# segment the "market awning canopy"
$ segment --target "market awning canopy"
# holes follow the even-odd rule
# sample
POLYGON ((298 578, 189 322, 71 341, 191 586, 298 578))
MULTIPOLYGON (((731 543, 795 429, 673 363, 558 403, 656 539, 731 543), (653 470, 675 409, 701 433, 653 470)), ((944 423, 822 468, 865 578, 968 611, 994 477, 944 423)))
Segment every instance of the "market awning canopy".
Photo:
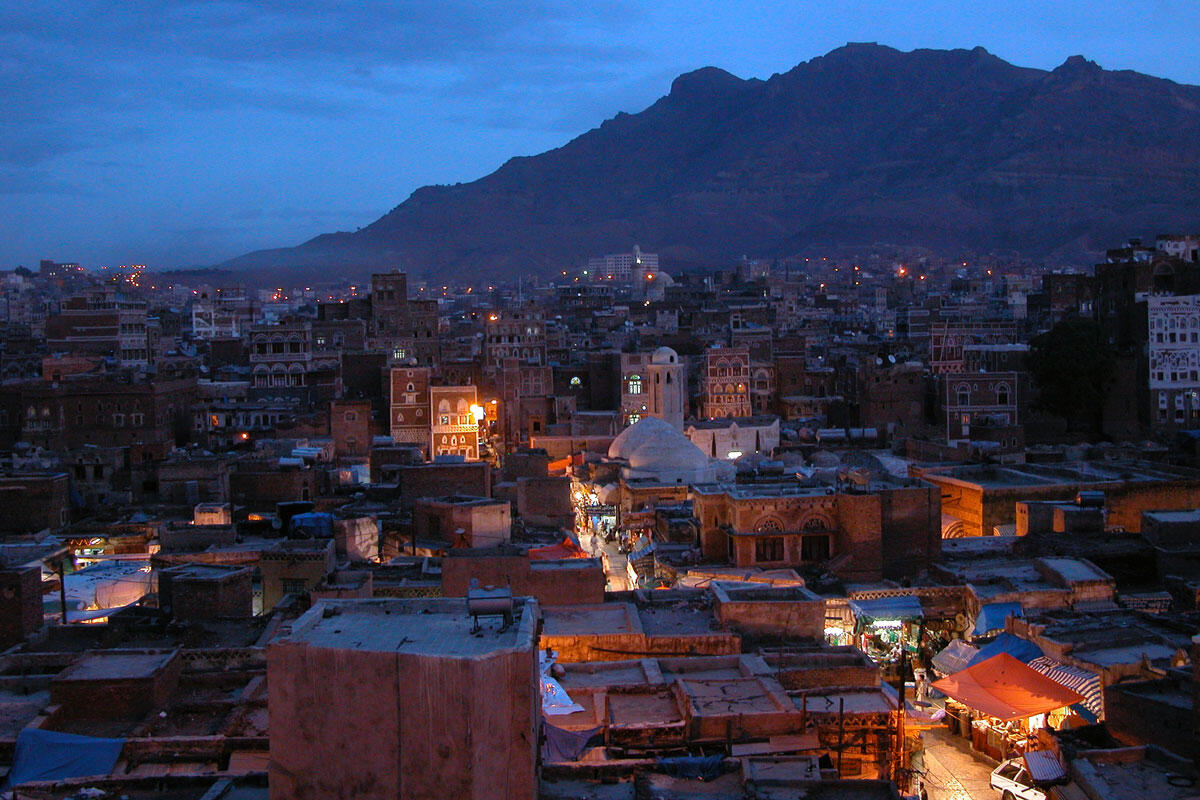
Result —
POLYGON ((979 651, 976 647, 960 639, 953 639, 948 646, 938 653, 932 659, 932 666, 939 673, 943 675, 949 675, 957 672, 967 667, 971 661, 979 651))
POLYGON ((985 604, 981 606, 973 632, 973 636, 983 636, 993 631, 1003 631, 1006 626, 1006 620, 1009 615, 1023 617, 1023 610, 1020 602, 1002 602, 985 604))
POLYGON ((1007 653, 1001 653, 987 660, 969 667, 934 683, 933 687, 967 706, 1004 721, 1028 717, 1071 705, 1083 701, 1083 696, 1043 675, 1007 653))
POLYGON ((859 625, 883 621, 903 622, 919 620, 924 617, 923 609, 919 598, 915 596, 899 596, 873 599, 853 599, 848 601, 848 605, 859 625))
POLYGON ((1103 716, 1103 690, 1099 674, 1061 663, 1043 656, 1029 662, 1030 667, 1052 679, 1056 682, 1082 694, 1085 699, 1082 705, 1098 719, 1103 716))

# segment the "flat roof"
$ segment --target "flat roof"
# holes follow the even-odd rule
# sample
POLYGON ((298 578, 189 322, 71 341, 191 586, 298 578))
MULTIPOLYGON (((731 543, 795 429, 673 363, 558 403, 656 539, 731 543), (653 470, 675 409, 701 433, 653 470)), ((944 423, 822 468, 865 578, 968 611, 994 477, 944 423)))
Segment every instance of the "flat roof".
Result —
POLYGON ((543 612, 544 621, 543 630, 545 634, 553 636, 589 635, 615 634, 641 632, 641 625, 636 608, 630 603, 604 603, 580 605, 547 607, 543 612))
POLYGON ((1017 466, 973 465, 929 469, 927 479, 955 479, 989 488, 1036 486, 1068 486, 1126 482, 1162 482, 1184 480, 1200 481, 1200 471, 1187 468, 1133 460, 1115 461, 1077 461, 1047 464, 1025 464, 1017 466))
POLYGON ((197 562, 191 562, 163 568, 160 572, 169 572, 173 578, 183 577, 209 579, 222 579, 234 574, 249 571, 251 567, 239 565, 206 564, 197 562))
POLYGON ((826 496, 830 487, 814 487, 797 485, 796 481, 767 484, 722 484, 718 483, 694 484, 691 489, 698 494, 713 495, 725 494, 735 499, 748 499, 772 497, 807 497, 826 496))
POLYGON ((649 635, 681 635, 709 633, 716 629, 715 616, 710 608, 698 608, 686 602, 677 603, 653 603, 636 609, 643 631, 649 635))
POLYGON ((84 681, 138 679, 150 678, 163 667, 176 655, 176 651, 109 651, 89 652, 53 680, 58 681, 84 681))
POLYGON ((1142 516, 1165 522, 1185 522, 1200 523, 1200 509, 1194 509, 1190 510, 1172 510, 1144 511, 1142 516))
POLYGON ((767 684, 757 678, 740 676, 733 678, 698 678, 689 676, 679 680, 695 715, 764 714, 785 711, 791 712, 796 708, 780 706, 787 696, 771 692, 767 684))
POLYGON ((409 599, 382 598, 366 600, 322 600, 292 624, 291 629, 272 643, 301 643, 321 648, 404 653, 442 656, 473 657, 504 649, 533 646, 533 617, 537 606, 524 598, 514 599, 514 624, 500 632, 498 618, 482 618, 480 634, 472 634, 473 620, 469 614, 466 598, 419 598, 409 599))
POLYGON ((1161 800, 1192 798, 1196 796, 1195 784, 1177 785, 1171 781, 1180 773, 1181 764, 1166 760, 1160 761, 1151 757, 1150 751, 1143 751, 1147 756, 1137 760, 1120 757, 1122 752, 1116 751, 1110 761, 1100 754, 1074 759, 1073 766, 1080 776, 1097 794, 1103 800, 1123 800, 1127 798, 1155 798, 1161 800))

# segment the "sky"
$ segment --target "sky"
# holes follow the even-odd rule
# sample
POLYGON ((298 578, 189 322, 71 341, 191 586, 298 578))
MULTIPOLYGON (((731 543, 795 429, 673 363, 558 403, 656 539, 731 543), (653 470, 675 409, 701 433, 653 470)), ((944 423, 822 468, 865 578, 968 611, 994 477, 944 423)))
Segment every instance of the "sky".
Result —
POLYGON ((0 0, 0 269, 34 265, 42 258, 100 266, 137 263, 163 268, 209 265, 257 248, 295 245, 321 233, 363 227, 400 203, 418 186, 469 181, 489 173, 513 156, 532 155, 563 144, 620 111, 637 112, 667 92, 676 75, 712 64, 744 78, 766 78, 849 42, 872 41, 902 49, 982 46, 1013 64, 1050 69, 1079 53, 1109 69, 1129 69, 1200 85, 1200 19, 1193 0, 917 0, 882 2, 783 0, 734 1, 404 0, 385 2, 227 2, 0 0))

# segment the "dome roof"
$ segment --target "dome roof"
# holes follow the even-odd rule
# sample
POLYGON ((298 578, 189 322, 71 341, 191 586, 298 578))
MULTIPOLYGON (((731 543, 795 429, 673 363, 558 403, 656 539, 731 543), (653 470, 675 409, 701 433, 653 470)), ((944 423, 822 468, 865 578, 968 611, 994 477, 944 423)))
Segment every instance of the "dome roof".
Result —
POLYGON ((690 444, 670 423, 656 417, 646 417, 622 431, 611 443, 608 452, 609 458, 628 459, 636 449, 653 437, 668 434, 674 434, 690 444))
POLYGON ((699 448, 678 432, 670 428, 671 435, 658 435, 646 441, 628 457, 630 468, 644 472, 685 471, 705 469, 708 465, 710 460, 699 448))
POLYGON ((651 357, 651 363, 656 364, 673 364, 678 363, 678 354, 671 348, 663 346, 655 350, 651 357))

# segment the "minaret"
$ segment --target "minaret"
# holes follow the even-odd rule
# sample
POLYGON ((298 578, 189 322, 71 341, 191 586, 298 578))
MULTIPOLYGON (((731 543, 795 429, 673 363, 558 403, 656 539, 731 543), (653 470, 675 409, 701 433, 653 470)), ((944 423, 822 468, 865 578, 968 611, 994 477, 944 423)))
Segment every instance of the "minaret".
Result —
POLYGON ((687 386, 685 365, 675 351, 667 347, 661 347, 652 354, 647 370, 649 389, 648 413, 669 423, 679 431, 683 430, 685 402, 687 386))

